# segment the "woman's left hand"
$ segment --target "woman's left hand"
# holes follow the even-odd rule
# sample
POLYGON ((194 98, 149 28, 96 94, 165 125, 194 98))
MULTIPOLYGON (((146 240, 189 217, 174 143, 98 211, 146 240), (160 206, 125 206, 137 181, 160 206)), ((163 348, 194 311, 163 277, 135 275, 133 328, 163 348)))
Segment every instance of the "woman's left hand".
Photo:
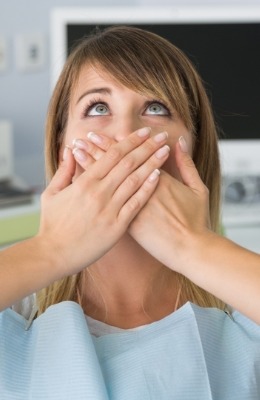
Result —
POLYGON ((166 172, 161 171, 160 181, 155 191, 147 203, 131 223, 129 230, 136 241, 152 255, 166 266, 184 275, 186 266, 191 264, 194 253, 192 246, 196 247, 197 243, 202 239, 204 233, 209 232, 210 221, 209 214, 209 209, 208 190, 201 180, 194 164, 188 152, 180 150, 183 142, 183 138, 177 143, 175 151, 176 162, 182 181, 177 180, 166 172))

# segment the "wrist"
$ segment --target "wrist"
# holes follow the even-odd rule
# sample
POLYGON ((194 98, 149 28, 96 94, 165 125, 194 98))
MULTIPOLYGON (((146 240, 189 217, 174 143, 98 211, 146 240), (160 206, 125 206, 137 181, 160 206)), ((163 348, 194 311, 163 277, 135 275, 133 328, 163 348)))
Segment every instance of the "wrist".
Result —
POLYGON ((45 235, 39 233, 34 237, 30 239, 31 243, 31 247, 37 256, 37 263, 40 268, 43 277, 46 284, 42 287, 44 287, 65 276, 64 271, 65 256, 64 251, 59 246, 52 238, 45 235))
POLYGON ((179 256, 180 262, 179 267, 177 271, 191 280, 195 280, 194 279, 200 270, 204 270, 204 266, 207 266, 211 252, 212 247, 215 250, 217 247, 215 243, 219 237, 217 234, 210 230, 205 228, 203 231, 197 232, 186 232, 185 237, 182 242, 179 249, 180 257, 179 256))
POLYGON ((55 281, 62 277, 62 262, 56 251, 50 246, 48 241, 40 235, 36 235, 35 237, 28 239, 2 250, 1 255, 0 282, 0 311, 30 295, 48 286, 55 281))

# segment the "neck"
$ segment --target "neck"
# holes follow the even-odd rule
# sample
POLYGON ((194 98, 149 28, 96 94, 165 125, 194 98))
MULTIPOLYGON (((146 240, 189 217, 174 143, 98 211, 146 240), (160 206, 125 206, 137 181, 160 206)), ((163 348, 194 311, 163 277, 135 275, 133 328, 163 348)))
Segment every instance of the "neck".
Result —
POLYGON ((129 235, 125 235, 116 246, 96 263, 89 267, 86 272, 82 290, 83 296, 82 306, 86 314, 94 318, 105 322, 109 324, 123 328, 130 328, 146 324, 160 319, 174 311, 179 286, 176 274, 161 264, 135 242, 129 235))

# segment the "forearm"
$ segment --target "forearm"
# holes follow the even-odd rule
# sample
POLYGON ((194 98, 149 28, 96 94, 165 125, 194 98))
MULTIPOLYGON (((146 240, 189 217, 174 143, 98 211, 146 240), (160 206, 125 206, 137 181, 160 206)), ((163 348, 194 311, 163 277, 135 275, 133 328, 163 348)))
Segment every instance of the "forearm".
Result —
POLYGON ((61 277, 60 270, 61 270, 58 259, 57 254, 49 248, 42 239, 37 236, 33 238, 14 245, 9 248, 5 249, 0 252, 0 311, 8 307, 27 296, 47 286, 61 277))
POLYGON ((247 250, 231 241, 212 232, 207 233, 192 239, 189 243, 190 245, 187 251, 189 255, 184 268, 184 274, 193 282, 222 300, 253 320, 260 325, 260 255, 247 250))

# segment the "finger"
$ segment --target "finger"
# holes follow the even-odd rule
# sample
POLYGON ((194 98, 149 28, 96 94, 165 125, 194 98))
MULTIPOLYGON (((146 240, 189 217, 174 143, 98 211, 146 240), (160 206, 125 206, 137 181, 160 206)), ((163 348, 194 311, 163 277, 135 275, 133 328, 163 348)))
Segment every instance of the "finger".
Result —
POLYGON ((145 142, 149 137, 151 132, 151 128, 145 127, 129 135, 127 138, 120 142, 112 145, 101 159, 97 161, 93 167, 92 173, 94 178, 99 179, 103 179, 126 155, 145 142))
POLYGON ((139 138, 139 134, 137 133, 132 134, 123 141, 110 148, 102 160, 107 159, 107 170, 110 166, 107 176, 107 184, 111 186, 111 190, 115 191, 126 178, 136 169, 145 162, 146 162, 149 157, 165 145, 168 135, 165 131, 147 139, 142 143, 140 145, 140 138, 143 141, 143 137, 139 138), (111 151, 119 151, 120 157, 115 164, 113 168, 111 168, 111 151), (135 145, 139 142, 139 146, 135 145))
POLYGON ((72 151, 74 157, 77 162, 83 170, 86 170, 89 166, 95 162, 95 161, 91 155, 87 153, 84 149, 76 147, 74 147, 74 148, 72 151))
POLYGON ((112 200, 116 203, 118 208, 121 208, 134 193, 139 190, 139 189, 148 178, 153 171, 157 171, 163 165, 167 159, 169 155, 170 150, 169 146, 165 145, 154 154, 143 164, 128 176, 122 184, 118 188, 115 193, 112 200))
POLYGON ((63 159, 61 162, 58 169, 57 170, 50 183, 45 191, 47 195, 48 194, 53 195, 67 187, 67 186, 71 184, 73 176, 74 176, 76 165, 71 149, 67 146, 64 148, 63 159))
POLYGON ((137 181, 144 180, 153 169, 161 166, 165 162, 169 155, 170 147, 167 145, 160 146, 166 141, 167 137, 166 131, 153 137, 134 150, 129 154, 124 157, 118 164, 108 175, 108 183, 111 179, 111 189, 117 190, 118 187, 122 184, 124 180, 133 181, 137 181), (143 164, 144 168, 139 169, 143 164), (145 171, 145 173, 141 174, 142 171, 145 171), (159 137, 160 141, 157 141, 159 137), (150 160, 150 158, 153 154, 153 156, 150 160))
POLYGON ((80 139, 74 139, 73 142, 73 147, 80 150, 84 151, 84 152, 89 154, 92 158, 92 159, 97 161, 98 160, 103 156, 105 152, 97 146, 94 144, 86 140, 80 139))
POLYGON ((175 153, 176 157, 176 163, 180 173, 182 179, 184 184, 188 186, 192 189, 198 191, 204 191, 205 186, 201 179, 194 163, 191 157, 188 152, 187 143, 182 135, 176 145, 176 149, 175 153))
POLYGON ((149 199, 153 193, 159 181, 160 171, 159 169, 155 169, 148 177, 141 186, 136 192, 124 205, 120 210, 118 218, 125 226, 128 226, 138 213, 142 209, 149 199))
POLYGON ((94 132, 89 132, 87 135, 87 137, 89 141, 97 146, 104 151, 107 151, 112 145, 116 143, 117 142, 113 139, 106 136, 101 135, 94 132))

